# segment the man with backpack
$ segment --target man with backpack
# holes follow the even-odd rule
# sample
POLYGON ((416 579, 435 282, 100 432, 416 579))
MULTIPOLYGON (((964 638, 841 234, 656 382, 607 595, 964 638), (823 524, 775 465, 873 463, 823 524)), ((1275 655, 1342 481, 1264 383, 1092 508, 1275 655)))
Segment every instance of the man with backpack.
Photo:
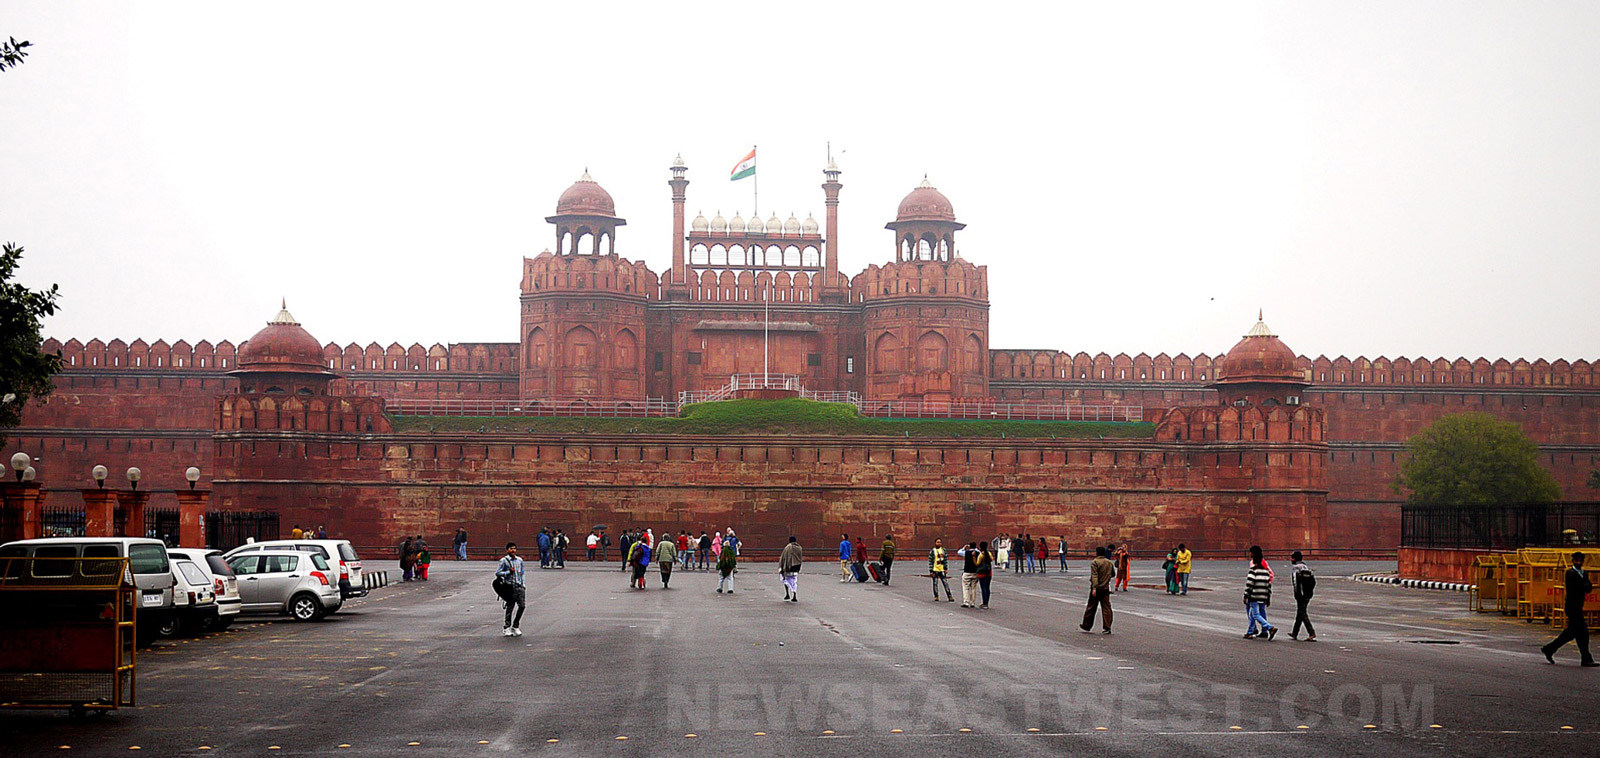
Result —
POLYGON ((1314 593, 1315 577, 1313 573, 1303 562, 1303 555, 1299 550, 1291 554, 1292 568, 1292 580, 1293 594, 1297 608, 1294 624, 1289 637, 1297 641, 1300 628, 1304 624, 1308 635, 1306 641, 1314 641, 1316 637, 1314 629, 1307 615, 1307 607, 1314 593))
POLYGON ((495 576, 495 588, 505 604, 504 625, 502 635, 507 637, 522 636, 520 629, 520 620, 524 612, 526 603, 524 568, 523 560, 518 556, 515 542, 507 542, 506 553, 498 563, 495 576))

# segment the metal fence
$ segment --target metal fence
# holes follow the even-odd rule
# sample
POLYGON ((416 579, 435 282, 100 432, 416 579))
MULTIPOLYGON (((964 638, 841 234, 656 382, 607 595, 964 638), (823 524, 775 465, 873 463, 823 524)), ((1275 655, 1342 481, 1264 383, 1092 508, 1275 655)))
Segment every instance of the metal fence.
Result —
POLYGON ((43 506, 40 512, 40 536, 45 537, 73 537, 84 536, 86 519, 85 509, 80 506, 43 506))
POLYGON ((279 514, 268 511, 211 511, 206 514, 206 542, 210 548, 226 551, 244 544, 252 538, 256 541, 280 539, 279 514))
POLYGON ((578 399, 552 399, 532 401, 500 400, 410 399, 386 400, 386 408, 390 414, 400 416, 533 417, 580 417, 625 418, 666 417, 678 415, 679 407, 675 402, 659 398, 649 398, 638 401, 593 401, 578 399))
POLYGON ((1455 506, 1451 505, 1403 506, 1401 514, 1401 545, 1405 547, 1463 549, 1513 550, 1524 547, 1552 547, 1600 544, 1600 502, 1564 502, 1560 503, 1493 506, 1455 506))

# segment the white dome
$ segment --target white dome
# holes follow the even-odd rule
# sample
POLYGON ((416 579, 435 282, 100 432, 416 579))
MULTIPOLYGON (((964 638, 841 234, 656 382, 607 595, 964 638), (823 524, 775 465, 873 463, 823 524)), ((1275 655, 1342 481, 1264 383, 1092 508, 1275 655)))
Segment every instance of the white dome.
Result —
POLYGON ((812 235, 817 234, 819 230, 819 225, 809 213, 807 219, 801 225, 801 230, 803 234, 812 235))
POLYGON ((702 233, 708 231, 708 222, 702 211, 691 223, 691 231, 702 233))
POLYGON ((746 224, 744 220, 737 211, 735 215, 728 223, 728 232, 731 234, 743 234, 746 230, 746 224))
POLYGON ((726 221, 721 214, 719 210, 710 223, 710 230, 714 233, 721 233, 725 232, 727 225, 726 221))
POLYGON ((766 223, 767 234, 772 235, 778 235, 782 234, 783 227, 783 223, 774 213, 766 223))
POLYGON ((758 216, 754 216, 749 221, 747 227, 749 234, 762 234, 764 231, 764 224, 758 216))
POLYGON ((801 230, 801 224, 792 212, 791 215, 784 224, 784 234, 790 236, 795 236, 799 234, 801 230))

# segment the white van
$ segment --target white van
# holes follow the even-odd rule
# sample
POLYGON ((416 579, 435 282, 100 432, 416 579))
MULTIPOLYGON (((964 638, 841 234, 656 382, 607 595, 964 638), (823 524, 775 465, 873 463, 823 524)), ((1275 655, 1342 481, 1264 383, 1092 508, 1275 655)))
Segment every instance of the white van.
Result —
MULTIPOLYGON (((175 582, 168 552, 164 543, 157 539, 118 537, 63 537, 15 541, 0 546, 0 559, 9 557, 50 558, 127 558, 130 572, 140 593, 136 614, 138 643, 144 645, 154 639, 163 627, 170 627, 175 613, 173 590, 175 582)), ((7 566, 6 571, 22 571, 24 565, 31 565, 36 575, 58 569, 50 563, 8 564, 0 560, 0 566, 7 566)), ((94 564, 79 563, 76 570, 80 573, 94 564)))

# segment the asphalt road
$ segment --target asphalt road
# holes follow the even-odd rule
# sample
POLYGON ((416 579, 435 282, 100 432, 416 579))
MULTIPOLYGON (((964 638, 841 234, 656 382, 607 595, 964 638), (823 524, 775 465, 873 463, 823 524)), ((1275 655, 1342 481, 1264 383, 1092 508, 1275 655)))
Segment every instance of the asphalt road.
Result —
POLYGON ((712 574, 678 572, 667 592, 652 571, 649 591, 630 591, 616 567, 576 564, 566 571, 529 570, 529 609, 522 638, 503 638, 488 563, 435 563, 430 582, 391 586, 317 624, 259 617, 207 638, 161 643, 141 655, 137 708, 77 720, 56 712, 0 712, 0 755, 127 754, 133 746, 154 754, 585 755, 740 754, 773 755, 1010 755, 1091 751, 1097 755, 1593 755, 1600 747, 1600 669, 1580 669, 1571 647, 1550 667, 1537 652, 1551 628, 1468 612, 1464 595, 1337 580, 1375 564, 1324 564, 1312 612, 1319 636, 1314 643, 1287 639, 1294 603, 1280 593, 1268 616, 1284 629, 1273 642, 1243 639, 1242 562, 1199 562, 1187 598, 1161 592, 1156 563, 1135 563, 1132 592, 1116 596, 1113 635, 1078 632, 1086 586, 1084 562, 1061 574, 997 577, 990 611, 931 601, 925 561, 901 561, 891 587, 838 583, 837 562, 807 562, 799 603, 785 603, 773 564, 746 565, 733 595, 717 595, 712 574))

